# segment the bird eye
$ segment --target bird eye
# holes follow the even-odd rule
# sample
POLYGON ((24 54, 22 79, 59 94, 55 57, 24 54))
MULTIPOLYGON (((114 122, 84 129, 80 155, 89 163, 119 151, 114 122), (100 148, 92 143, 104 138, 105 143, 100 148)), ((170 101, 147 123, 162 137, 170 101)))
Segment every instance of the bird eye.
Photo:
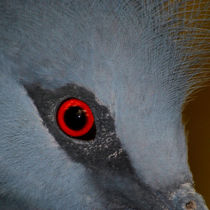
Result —
POLYGON ((66 100, 62 103, 58 109, 57 114, 57 122, 61 130, 66 134, 72 137, 79 138, 77 137, 82 137, 86 135, 90 132, 94 125, 94 117, 90 108, 86 103, 78 99, 74 98, 69 98, 71 99, 66 100))

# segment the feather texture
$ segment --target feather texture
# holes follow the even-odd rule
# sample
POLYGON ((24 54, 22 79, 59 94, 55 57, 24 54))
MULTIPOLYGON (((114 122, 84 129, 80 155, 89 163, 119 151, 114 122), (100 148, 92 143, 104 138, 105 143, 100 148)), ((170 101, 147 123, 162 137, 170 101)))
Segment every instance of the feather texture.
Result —
MULTIPOLYGON (((137 175, 145 185, 155 190, 163 191, 172 186, 178 186, 187 182, 191 184, 192 180, 187 161, 187 151, 183 127, 181 123, 181 117, 182 105, 187 95, 198 88, 204 78, 203 75, 209 70, 205 67, 208 62, 207 56, 209 31, 199 28, 199 24, 207 24, 209 20, 205 12, 209 7, 209 3, 197 0, 189 1, 162 1, 148 0, 144 1, 130 0, 101 0, 41 1, 1 0, 0 5, 0 39, 1 87, 0 98, 1 120, 0 125, 1 141, 0 159, 7 159, 0 166, 7 169, 0 173, 1 180, 10 184, 2 189, 8 188, 15 194, 20 192, 20 197, 25 197, 30 192, 29 197, 40 203, 40 208, 47 204, 49 198, 55 198, 60 195, 64 196, 59 203, 50 201, 48 207, 67 205, 69 187, 73 189, 76 193, 71 200, 75 200, 81 189, 90 193, 97 194, 96 190, 91 188, 89 179, 87 187, 83 167, 72 161, 68 162, 62 151, 53 146, 54 138, 43 125, 35 106, 24 90, 23 84, 39 84, 42 88, 54 91, 59 88, 72 83, 82 86, 94 93, 98 102, 106 106, 110 111, 115 121, 116 132, 129 156, 137 175), (77 169, 85 183, 81 182, 79 186, 75 186, 73 182, 78 183, 77 177, 72 181, 71 177, 67 175, 68 171, 77 169), (53 181, 46 178, 59 170, 62 176, 55 175, 57 183, 50 187, 53 181), (39 195, 31 192, 29 184, 36 184, 42 187, 33 186, 43 192, 39 195), (29 187, 21 188, 20 176, 28 177, 25 181, 29 187), (52 193, 46 199, 44 204, 40 201, 45 191, 52 193), (6 173, 14 173, 18 180, 13 181, 6 173), (40 168, 52 168, 39 173, 40 168), (55 160, 55 165, 51 166, 51 160, 55 160), (14 163, 16 170, 11 169, 14 163), (14 106, 14 114, 10 112, 14 106), (39 165, 31 166, 32 162, 39 165), (8 146, 7 138, 11 141, 8 146), (37 143, 32 143, 35 138, 37 143), (61 181, 64 176, 65 182, 61 181), (20 148, 16 147, 17 142, 20 148), (46 155, 46 160, 42 161, 46 155)), ((82 203, 81 209, 96 204, 88 204, 87 197, 83 197, 78 202, 82 203)), ((101 208, 100 201, 97 208, 101 208)), ((0 193, 4 195, 4 190, 0 193)))

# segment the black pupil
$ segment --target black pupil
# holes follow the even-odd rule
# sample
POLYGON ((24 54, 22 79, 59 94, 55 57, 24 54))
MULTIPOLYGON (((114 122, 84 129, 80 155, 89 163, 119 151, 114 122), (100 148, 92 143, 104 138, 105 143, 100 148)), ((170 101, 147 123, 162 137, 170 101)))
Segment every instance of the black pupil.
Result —
POLYGON ((66 124, 70 129, 75 130, 80 130, 85 126, 86 122, 86 116, 84 111, 81 107, 77 106, 72 106, 74 107, 70 107, 65 113, 64 116, 64 120, 66 124))

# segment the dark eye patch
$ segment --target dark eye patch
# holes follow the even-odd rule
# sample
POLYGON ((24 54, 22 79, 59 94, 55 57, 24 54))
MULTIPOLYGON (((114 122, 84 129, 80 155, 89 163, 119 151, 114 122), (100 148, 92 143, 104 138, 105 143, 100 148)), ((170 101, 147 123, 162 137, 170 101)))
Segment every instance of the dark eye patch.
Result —
POLYGON ((127 154, 123 148, 118 137, 117 136, 115 131, 114 120, 111 115, 109 111, 105 106, 101 105, 97 102, 93 93, 82 87, 78 86, 74 84, 69 84, 63 87, 54 90, 44 89, 39 85, 35 84, 25 84, 24 86, 27 91, 29 95, 33 100, 43 120, 43 124, 48 128, 49 132, 53 135, 55 139, 59 144, 67 153, 73 160, 81 163, 88 167, 96 169, 103 168, 108 168, 116 172, 133 173, 133 169, 132 168, 127 154), (94 116, 95 122, 95 128, 96 132, 91 136, 89 137, 89 141, 85 141, 81 138, 75 139, 71 137, 64 134, 60 129, 56 121, 56 114, 61 102, 69 98, 76 98, 83 101, 89 105, 94 116))

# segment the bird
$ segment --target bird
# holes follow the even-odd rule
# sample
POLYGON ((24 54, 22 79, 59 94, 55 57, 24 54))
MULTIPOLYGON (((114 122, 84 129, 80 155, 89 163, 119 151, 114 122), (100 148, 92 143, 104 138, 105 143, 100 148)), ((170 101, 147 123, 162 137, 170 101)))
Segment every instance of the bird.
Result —
POLYGON ((199 61, 199 57, 204 51, 202 46, 207 46, 203 34, 209 32, 196 30, 195 25, 199 15, 209 4, 201 1, 135 0, 49 0, 45 1, 1 0, 0 5, 0 203, 1 210, 44 210, 71 209, 86 210, 93 209, 100 210, 107 209, 168 210, 195 209, 204 210, 208 209, 202 196, 195 191, 192 174, 188 164, 187 143, 182 122, 182 106, 187 96, 196 89, 199 80, 194 79, 202 72, 202 68, 193 68, 199 61))

